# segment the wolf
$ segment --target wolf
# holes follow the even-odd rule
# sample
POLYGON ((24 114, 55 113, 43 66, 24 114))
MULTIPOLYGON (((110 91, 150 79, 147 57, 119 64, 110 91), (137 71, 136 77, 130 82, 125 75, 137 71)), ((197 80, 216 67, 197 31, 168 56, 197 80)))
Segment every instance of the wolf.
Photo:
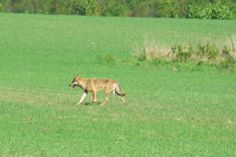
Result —
POLYGON ((99 91, 103 91, 105 92, 105 96, 104 100, 101 105, 103 106, 104 105, 109 101, 109 97, 112 91, 113 93, 113 94, 118 96, 123 102, 124 103, 126 103, 125 98, 124 100, 125 94, 126 93, 122 93, 119 86, 118 82, 112 79, 108 78, 83 78, 79 76, 76 76, 69 85, 69 86, 73 88, 75 87, 79 87, 83 90, 83 94, 80 99, 80 101, 76 104, 79 105, 83 102, 84 98, 88 95, 88 91, 92 93, 92 98, 93 102, 97 102, 96 95, 97 92, 99 91))

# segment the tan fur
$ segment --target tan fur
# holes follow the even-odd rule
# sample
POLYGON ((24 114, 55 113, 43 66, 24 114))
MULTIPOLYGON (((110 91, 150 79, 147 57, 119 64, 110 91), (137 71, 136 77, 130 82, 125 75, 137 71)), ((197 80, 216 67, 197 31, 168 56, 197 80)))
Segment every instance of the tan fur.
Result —
POLYGON ((78 86, 84 90, 84 92, 78 104, 81 104, 86 96, 87 96, 88 92, 91 92, 92 94, 92 98, 93 102, 97 102, 96 98, 96 94, 99 90, 100 91, 104 90, 105 94, 105 98, 102 104, 103 105, 104 105, 109 101, 109 97, 111 93, 112 92, 116 94, 124 103, 126 99, 122 98, 126 95, 122 93, 121 92, 119 88, 118 83, 118 82, 114 80, 107 78, 109 79, 103 78, 105 79, 89 78, 82 78, 79 76, 78 76, 74 78, 71 84, 68 85, 74 88, 74 87, 78 86))

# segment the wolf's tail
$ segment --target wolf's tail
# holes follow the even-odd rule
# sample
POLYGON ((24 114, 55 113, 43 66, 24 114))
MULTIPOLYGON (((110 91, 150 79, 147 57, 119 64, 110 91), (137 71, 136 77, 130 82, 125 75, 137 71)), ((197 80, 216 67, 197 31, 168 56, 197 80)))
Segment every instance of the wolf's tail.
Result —
POLYGON ((125 95, 125 93, 122 93, 119 87, 118 83, 116 83, 114 89, 115 94, 117 94, 119 96, 124 97, 125 95))

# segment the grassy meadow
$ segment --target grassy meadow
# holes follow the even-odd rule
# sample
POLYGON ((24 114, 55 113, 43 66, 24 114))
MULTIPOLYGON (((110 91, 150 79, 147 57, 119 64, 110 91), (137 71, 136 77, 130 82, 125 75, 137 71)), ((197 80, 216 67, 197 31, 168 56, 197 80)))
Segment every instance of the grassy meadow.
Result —
MULTIPOLYGON (((98 17, 40 15, 10 14, 0 14, 0 156, 6 157, 19 156, 49 157, 54 156, 117 156, 128 157, 132 156, 183 157, 236 157, 236 72, 228 71, 205 65, 197 66, 190 63, 163 65, 135 64, 132 59, 132 53, 137 45, 142 45, 150 40, 157 40, 164 45, 171 45, 189 42, 198 42, 204 40, 211 40, 219 44, 225 42, 227 38, 236 35, 236 21, 171 19, 98 17), (67 86, 77 74, 83 77, 111 78, 118 80, 123 90, 126 94, 128 105, 124 105, 118 98, 112 95, 108 104, 103 107, 96 104, 90 103, 90 96, 85 99, 85 104, 79 107, 75 105, 79 100, 83 90, 78 88, 74 89, 67 86)), ((103 100, 103 93, 99 93, 98 99, 103 100)))

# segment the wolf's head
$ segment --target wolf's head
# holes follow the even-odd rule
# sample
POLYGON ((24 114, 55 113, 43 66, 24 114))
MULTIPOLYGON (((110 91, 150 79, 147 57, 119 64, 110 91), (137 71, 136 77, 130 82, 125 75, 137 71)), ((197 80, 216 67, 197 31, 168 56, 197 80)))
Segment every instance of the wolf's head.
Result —
POLYGON ((69 85, 69 86, 73 88, 77 86, 78 86, 78 81, 79 77, 75 77, 69 85))

